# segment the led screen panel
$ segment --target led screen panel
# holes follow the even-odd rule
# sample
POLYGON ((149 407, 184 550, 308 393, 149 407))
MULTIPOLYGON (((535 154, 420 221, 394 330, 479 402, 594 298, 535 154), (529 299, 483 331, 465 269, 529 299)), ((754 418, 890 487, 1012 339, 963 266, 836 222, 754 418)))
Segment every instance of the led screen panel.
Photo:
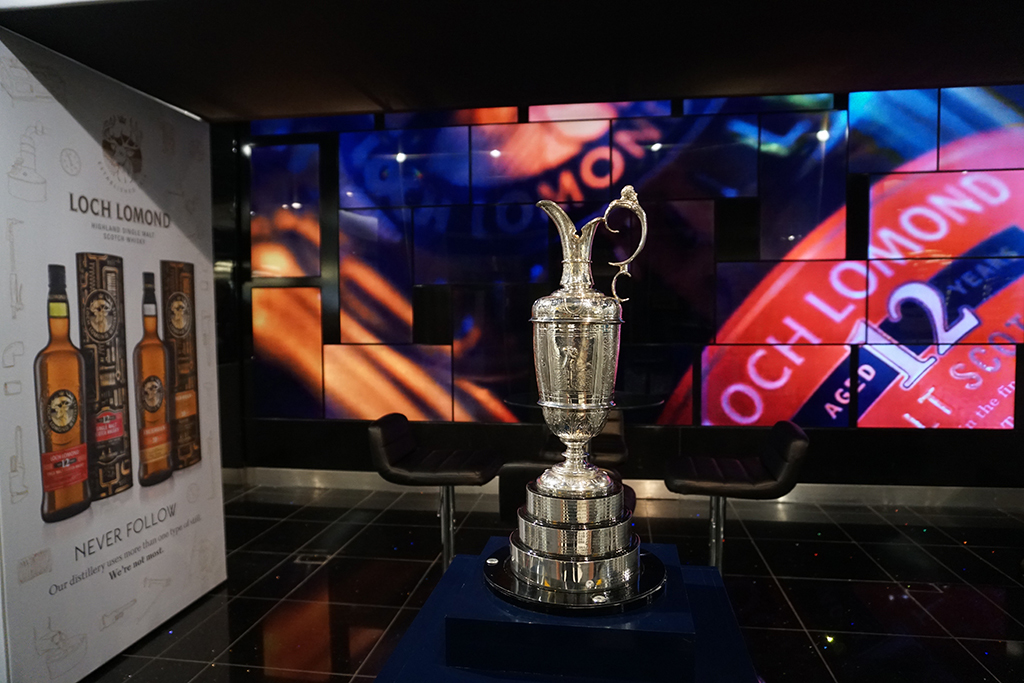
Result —
MULTIPOLYGON (((779 420, 787 420, 799 415, 801 427, 840 427, 849 425, 850 382, 849 359, 851 347, 843 345, 800 346, 773 345, 745 346, 708 346, 703 353, 701 363, 701 424, 708 425, 746 426, 752 425, 770 426, 779 420)), ((662 415, 661 422, 666 423, 666 414, 680 404, 674 394, 662 415)))
MULTIPOLYGON (((626 420, 631 424, 649 424, 654 422, 662 411, 664 403, 673 393, 690 371, 701 350, 699 346, 684 344, 623 344, 620 348, 615 388, 619 392, 626 392, 642 404, 648 402, 651 408, 630 409, 626 420)), ((675 411, 673 425, 693 425, 693 395, 684 391, 678 397, 679 405, 675 411)))
POLYGON ((941 90, 939 170, 964 170, 1024 168, 1024 85, 1006 86, 945 88, 941 90))
POLYGON ((833 108, 834 97, 832 93, 819 93, 815 94, 788 95, 687 99, 683 101, 683 114, 688 115, 737 113, 754 113, 780 111, 819 110, 828 110, 833 108))
POLYGON ((372 114, 358 114, 352 115, 257 120, 250 123, 250 133, 254 136, 282 135, 333 132, 345 132, 370 130, 374 129, 374 118, 372 114))
MULTIPOLYGON (((760 169, 760 196, 761 259, 793 258, 789 254, 794 246, 810 235, 821 222, 845 206, 846 185, 847 111, 831 111, 819 113, 769 114, 761 116, 759 155, 760 169)), ((836 248, 822 258, 845 258, 845 245, 836 248)))
MULTIPOLYGON (((858 397, 859 417, 857 423, 860 428, 918 428, 1012 429, 1014 425, 1015 379, 1016 368, 1015 347, 1005 338, 1000 344, 954 344, 939 358, 934 355, 925 357, 930 363, 903 347, 888 344, 866 345, 858 348, 858 378, 862 388, 858 397)), ((1001 338, 1004 333, 1000 329, 992 337, 1001 338)), ((1020 325, 1019 314, 1014 325, 1020 325)))
POLYGON ((384 113, 384 124, 387 129, 415 128, 474 125, 508 123, 516 123, 518 119, 518 107, 495 107, 483 108, 417 112, 384 113))
POLYGON ((320 272, 320 230, 319 147, 313 144, 257 147, 251 149, 251 183, 250 202, 251 260, 253 277, 300 277, 317 276, 320 272))
POLYGON ((590 121, 550 122, 472 127, 472 168, 473 202, 479 204, 534 203, 540 199, 564 202, 602 201, 608 198, 610 183, 616 180, 611 171, 609 141, 609 122, 605 120, 590 121))
POLYGON ((865 339, 863 327, 866 314, 867 266, 864 261, 799 261, 775 263, 719 263, 717 267, 719 327, 715 340, 720 344, 770 344, 793 345, 863 343, 865 339))
POLYGON ((854 92, 849 94, 849 120, 850 132, 848 169, 850 173, 886 173, 902 166, 903 171, 937 171, 938 89, 915 90, 875 91, 854 92))
POLYGON ((544 211, 532 204, 504 204, 506 205, 439 207, 420 208, 413 211, 415 278, 417 284, 520 282, 542 282, 548 279, 549 220, 544 211))
POLYGON ((253 339, 252 392, 255 415, 259 417, 317 418, 323 417, 323 382, 320 290, 315 288, 252 288, 252 329, 253 339))
POLYGON ((339 212, 339 242, 340 342, 345 343, 385 343, 396 344, 412 342, 412 212, 408 209, 389 210, 343 210, 339 212))
POLYGON ((599 119, 607 119, 658 116, 667 116, 671 114, 671 100, 657 100, 651 101, 593 103, 529 106, 529 122, 599 119))
MULTIPOLYGON (((1024 341, 1024 257, 1024 232, 1013 226, 989 239, 1003 243, 1007 256, 982 258, 974 256, 969 249, 960 259, 871 262, 871 266, 886 266, 893 275, 891 279, 879 278, 869 298, 868 344, 860 349, 859 370, 868 387, 859 403, 861 427, 973 428, 1012 428, 1015 377, 1015 345, 1024 341)), ((991 245, 982 243, 980 252, 991 252, 991 245)))
POLYGON ((325 393, 325 413, 327 418, 372 420, 392 412, 399 412, 416 421, 451 421, 453 417, 451 347, 420 345, 343 344, 323 346, 325 393))
POLYGON ((637 190, 642 200, 650 201, 725 197, 754 196, 757 192, 757 116, 725 115, 669 118, 646 118, 615 121, 612 125, 612 156, 613 178, 626 178, 637 190))
POLYGON ((515 416, 503 400, 515 393, 537 392, 533 366, 532 328, 529 322, 533 300, 547 293, 548 286, 506 285, 453 288, 453 366, 456 404, 464 410, 455 419, 489 422, 515 422, 515 416))
MULTIPOLYGON (((714 251, 714 202, 699 201, 644 202, 649 228, 645 249, 631 265, 632 278, 621 278, 617 286, 622 295, 631 300, 624 305, 622 337, 623 343, 645 343, 650 344, 707 343, 714 335, 714 299, 709 295, 715 279, 714 251)), ((631 214, 613 212, 609 218, 620 231, 616 235, 602 229, 595 240, 594 258, 599 274, 598 287, 610 293, 610 284, 605 279, 616 271, 602 264, 623 259, 634 251, 640 236, 631 214), (622 218, 631 219, 627 227, 622 218)))
POLYGON ((941 356, 945 347, 955 344, 990 343, 989 337, 994 331, 1018 344, 1024 340, 1014 322, 1024 309, 1024 231, 1012 227, 1008 232, 993 238, 1009 243, 1015 239, 1016 244, 1006 248, 1018 252, 1017 257, 975 258, 967 251, 968 258, 944 260, 908 260, 901 264, 872 263, 872 267, 886 265, 898 270, 899 281, 878 278, 868 300, 868 315, 871 325, 884 334, 884 341, 874 336, 868 338, 869 343, 896 343, 919 351, 934 345, 941 356))
POLYGON ((400 130, 345 134, 339 135, 340 207, 345 208, 367 208, 462 204, 469 203, 469 129, 465 127, 400 130))
POLYGON ((955 258, 969 254, 973 257, 997 257, 1017 254, 1018 243, 1011 228, 1024 228, 1024 171, 984 171, 977 172, 915 174, 897 174, 881 178, 873 185, 871 193, 869 259, 887 260, 872 267, 873 271, 884 277, 892 277, 889 272, 907 258, 955 258))

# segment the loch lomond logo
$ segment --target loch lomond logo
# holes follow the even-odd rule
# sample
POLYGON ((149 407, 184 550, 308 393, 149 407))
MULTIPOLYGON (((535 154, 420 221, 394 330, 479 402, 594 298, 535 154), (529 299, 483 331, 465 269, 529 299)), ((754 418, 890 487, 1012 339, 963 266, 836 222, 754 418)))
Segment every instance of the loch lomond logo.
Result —
POLYGON ((142 131, 138 123, 127 115, 114 115, 104 121, 102 133, 103 162, 99 165, 105 176, 112 186, 125 192, 133 192, 143 178, 142 131))
POLYGON ((169 297, 169 314, 168 318, 170 331, 177 337, 183 337, 187 335, 191 329, 192 321, 192 314, 190 302, 186 296, 181 292, 177 292, 169 297))
POLYGON ((78 402, 74 394, 70 390, 62 389, 52 393, 47 402, 47 422, 51 431, 62 434, 71 430, 77 421, 78 413, 78 402))
POLYGON ((151 375, 144 380, 141 387, 140 394, 141 403, 147 412, 156 412, 163 405, 164 395, 164 388, 161 379, 155 375, 151 375))
POLYGON ((113 337, 117 330, 118 318, 118 311, 113 297, 107 292, 103 290, 97 290, 86 299, 86 324, 91 340, 98 342, 107 342, 113 337))

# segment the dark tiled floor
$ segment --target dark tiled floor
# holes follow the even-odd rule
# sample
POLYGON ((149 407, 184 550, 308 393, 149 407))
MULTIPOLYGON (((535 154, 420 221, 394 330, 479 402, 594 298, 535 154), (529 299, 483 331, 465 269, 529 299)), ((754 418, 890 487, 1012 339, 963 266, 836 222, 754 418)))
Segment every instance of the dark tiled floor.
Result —
MULTIPOLYGON (((990 508, 927 508, 730 501, 724 556, 724 581, 753 660, 764 683, 843 683, 850 682, 1017 683, 1024 678, 1024 513, 990 508)), ((330 490, 225 487, 225 521, 228 540, 228 580, 89 677, 87 682, 210 683, 319 680, 331 683, 372 681, 441 577, 436 495, 330 490)), ((707 555, 707 501, 697 498, 638 501, 633 526, 644 541, 675 544, 684 563, 705 564, 707 555)), ((490 536, 510 533, 498 517, 496 495, 457 495, 456 552, 477 554, 490 536)))

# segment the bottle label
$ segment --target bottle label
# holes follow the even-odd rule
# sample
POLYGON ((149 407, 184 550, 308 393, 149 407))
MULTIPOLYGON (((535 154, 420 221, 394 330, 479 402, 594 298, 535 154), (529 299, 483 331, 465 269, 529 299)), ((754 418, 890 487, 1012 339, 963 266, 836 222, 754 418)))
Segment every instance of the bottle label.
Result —
POLYGON ((97 442, 110 440, 120 437, 124 434, 123 411, 115 411, 108 408, 101 411, 96 415, 95 422, 95 439, 97 442))
POLYGON ((145 410, 152 413, 158 411, 163 404, 164 400, 164 385, 160 378, 154 375, 151 375, 143 380, 140 389, 139 400, 145 410))
POLYGON ((168 321, 168 327, 172 334, 178 337, 185 337, 191 331, 192 323, 192 314, 191 303, 188 297, 184 293, 176 292, 168 298, 168 306, 169 310, 168 321))
POLYGON ((175 419, 181 419, 190 417, 196 414, 196 393, 193 389, 176 393, 175 398, 175 419))
POLYGON ((89 295, 85 303, 85 328, 93 341, 103 343, 110 341, 118 331, 119 315, 117 304, 113 295, 102 289, 98 289, 89 295))
POLYGON ((66 389, 61 389, 50 395, 46 405, 47 419, 47 425, 51 431, 60 434, 70 431, 77 422, 79 410, 79 404, 76 396, 70 391, 66 389))
POLYGON ((144 428, 140 431, 141 452, 140 457, 141 462, 145 464, 152 464, 166 459, 170 451, 170 430, 166 423, 152 427, 144 428))
POLYGON ((58 451, 48 452, 41 454, 43 488, 45 492, 49 493, 65 487, 81 483, 88 478, 87 444, 83 443, 71 448, 58 451))

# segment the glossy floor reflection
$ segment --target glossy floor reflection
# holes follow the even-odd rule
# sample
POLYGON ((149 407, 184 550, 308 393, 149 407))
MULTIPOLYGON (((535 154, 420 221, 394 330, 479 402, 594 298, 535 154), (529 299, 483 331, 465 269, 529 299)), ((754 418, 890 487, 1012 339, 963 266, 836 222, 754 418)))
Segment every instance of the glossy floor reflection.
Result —
MULTIPOLYGON (((786 682, 1015 683, 1024 679, 1024 514, 1020 510, 823 505, 730 501, 723 578, 756 668, 765 683, 786 682)), ((89 682, 193 683, 282 681, 372 681, 441 576, 436 494, 225 486, 228 580, 87 678, 89 682)), ((676 544, 683 563, 704 564, 707 556, 707 499, 638 500, 633 525, 643 541, 676 544)), ((510 533, 498 517, 496 496, 473 493, 456 495, 456 552, 477 554, 490 536, 510 533)))

